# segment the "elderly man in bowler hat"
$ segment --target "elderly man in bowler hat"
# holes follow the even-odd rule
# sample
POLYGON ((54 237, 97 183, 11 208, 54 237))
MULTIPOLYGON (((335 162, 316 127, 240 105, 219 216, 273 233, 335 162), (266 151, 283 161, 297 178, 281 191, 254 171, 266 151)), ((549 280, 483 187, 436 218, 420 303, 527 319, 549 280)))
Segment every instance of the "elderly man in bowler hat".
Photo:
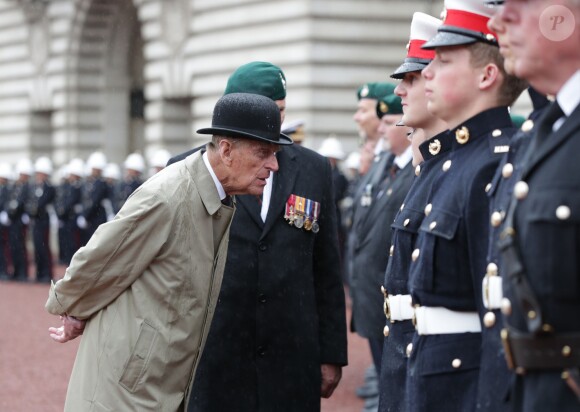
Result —
POLYGON ((229 196, 240 194, 261 195, 270 172, 279 170, 276 154, 280 146, 292 144, 292 140, 280 133, 279 108, 269 99, 259 95, 237 93, 222 97, 216 104, 211 127, 197 132, 214 136, 206 147, 181 162, 161 171, 136 190, 113 220, 100 226, 87 244, 76 253, 63 279, 52 285, 46 307, 49 312, 63 317, 63 327, 50 329, 51 337, 58 342, 66 342, 84 331, 71 377, 65 407, 65 411, 114 410, 164 411, 186 411, 193 379, 207 336, 219 293, 226 258, 230 227, 235 208, 229 196))
MULTIPOLYGON (((277 154, 279 169, 270 175, 263 196, 240 196, 236 198, 238 207, 231 227, 229 248, 222 287, 208 338, 207 349, 200 361, 191 395, 189 410, 198 412, 217 411, 253 412, 288 411, 320 411, 320 398, 330 396, 341 378, 341 367, 347 363, 344 294, 341 279, 331 167, 327 160, 315 152, 297 145, 283 147, 277 154)), ((268 62, 251 62, 240 67, 230 76, 225 91, 226 95, 233 92, 251 92, 268 97, 278 105, 281 119, 285 112, 286 82, 284 74, 280 68, 268 62)))

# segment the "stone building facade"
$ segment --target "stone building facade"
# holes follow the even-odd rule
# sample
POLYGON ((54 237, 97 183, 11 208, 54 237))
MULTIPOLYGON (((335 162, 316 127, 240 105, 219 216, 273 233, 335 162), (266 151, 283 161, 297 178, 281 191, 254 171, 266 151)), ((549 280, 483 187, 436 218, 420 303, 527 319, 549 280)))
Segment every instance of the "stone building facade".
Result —
POLYGON ((164 148, 175 154, 206 140, 194 131, 210 123, 213 105, 222 92, 229 74, 238 66, 252 60, 270 61, 284 68, 288 83, 287 120, 305 119, 307 146, 315 147, 331 133, 337 135, 349 151, 356 147, 357 133, 352 117, 356 104, 356 88, 366 81, 385 81, 404 56, 411 17, 415 10, 439 15, 443 2, 432 0, 121 0, 0 0, 0 161, 14 162, 20 157, 50 155, 57 166, 75 157, 85 158, 94 150, 103 150, 111 161, 120 162, 134 150, 149 156, 155 149, 164 148))

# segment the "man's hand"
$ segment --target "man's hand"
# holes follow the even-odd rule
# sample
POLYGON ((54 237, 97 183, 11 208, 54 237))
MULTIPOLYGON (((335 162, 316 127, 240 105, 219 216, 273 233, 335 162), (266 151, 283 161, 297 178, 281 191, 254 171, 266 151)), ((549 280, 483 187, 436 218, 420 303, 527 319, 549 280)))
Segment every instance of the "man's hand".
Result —
POLYGON ((60 343, 64 343, 74 339, 79 336, 82 335, 85 327, 86 321, 77 319, 71 316, 65 315, 60 317, 63 324, 60 328, 50 327, 49 330, 50 337, 55 341, 60 343))
POLYGON ((321 367, 322 382, 321 391, 321 396, 324 398, 328 398, 332 395, 342 376, 342 367, 338 365, 330 364, 322 364, 321 367))

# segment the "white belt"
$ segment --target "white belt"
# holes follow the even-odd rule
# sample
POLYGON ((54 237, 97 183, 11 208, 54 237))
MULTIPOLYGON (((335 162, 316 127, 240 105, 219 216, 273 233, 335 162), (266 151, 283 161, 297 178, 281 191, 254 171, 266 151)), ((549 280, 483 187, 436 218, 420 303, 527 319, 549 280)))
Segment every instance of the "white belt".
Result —
POLYGON ((386 303, 388 310, 387 318, 392 322, 399 321, 409 320, 413 319, 414 315, 414 309, 412 305, 412 300, 411 295, 388 295, 386 303))
POLYGON ((443 307, 421 307, 415 308, 415 326, 419 335, 453 334, 457 333, 478 332, 482 331, 479 317, 477 312, 467 312, 453 311, 443 307))
POLYGON ((492 310, 501 308, 501 302, 503 298, 502 282, 502 278, 499 276, 484 276, 482 284, 482 289, 483 301, 485 308, 492 310))

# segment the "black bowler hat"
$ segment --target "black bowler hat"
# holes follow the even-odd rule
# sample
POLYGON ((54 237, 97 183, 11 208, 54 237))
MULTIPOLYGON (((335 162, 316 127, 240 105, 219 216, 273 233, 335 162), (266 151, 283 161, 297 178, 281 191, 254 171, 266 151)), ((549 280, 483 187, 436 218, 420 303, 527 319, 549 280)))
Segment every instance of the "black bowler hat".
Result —
POLYGON ((215 105, 213 115, 211 127, 199 129, 196 133, 255 139, 280 145, 292 145, 293 140, 280 132, 281 125, 280 110, 271 98, 255 94, 245 93, 231 93, 221 97, 215 105))

